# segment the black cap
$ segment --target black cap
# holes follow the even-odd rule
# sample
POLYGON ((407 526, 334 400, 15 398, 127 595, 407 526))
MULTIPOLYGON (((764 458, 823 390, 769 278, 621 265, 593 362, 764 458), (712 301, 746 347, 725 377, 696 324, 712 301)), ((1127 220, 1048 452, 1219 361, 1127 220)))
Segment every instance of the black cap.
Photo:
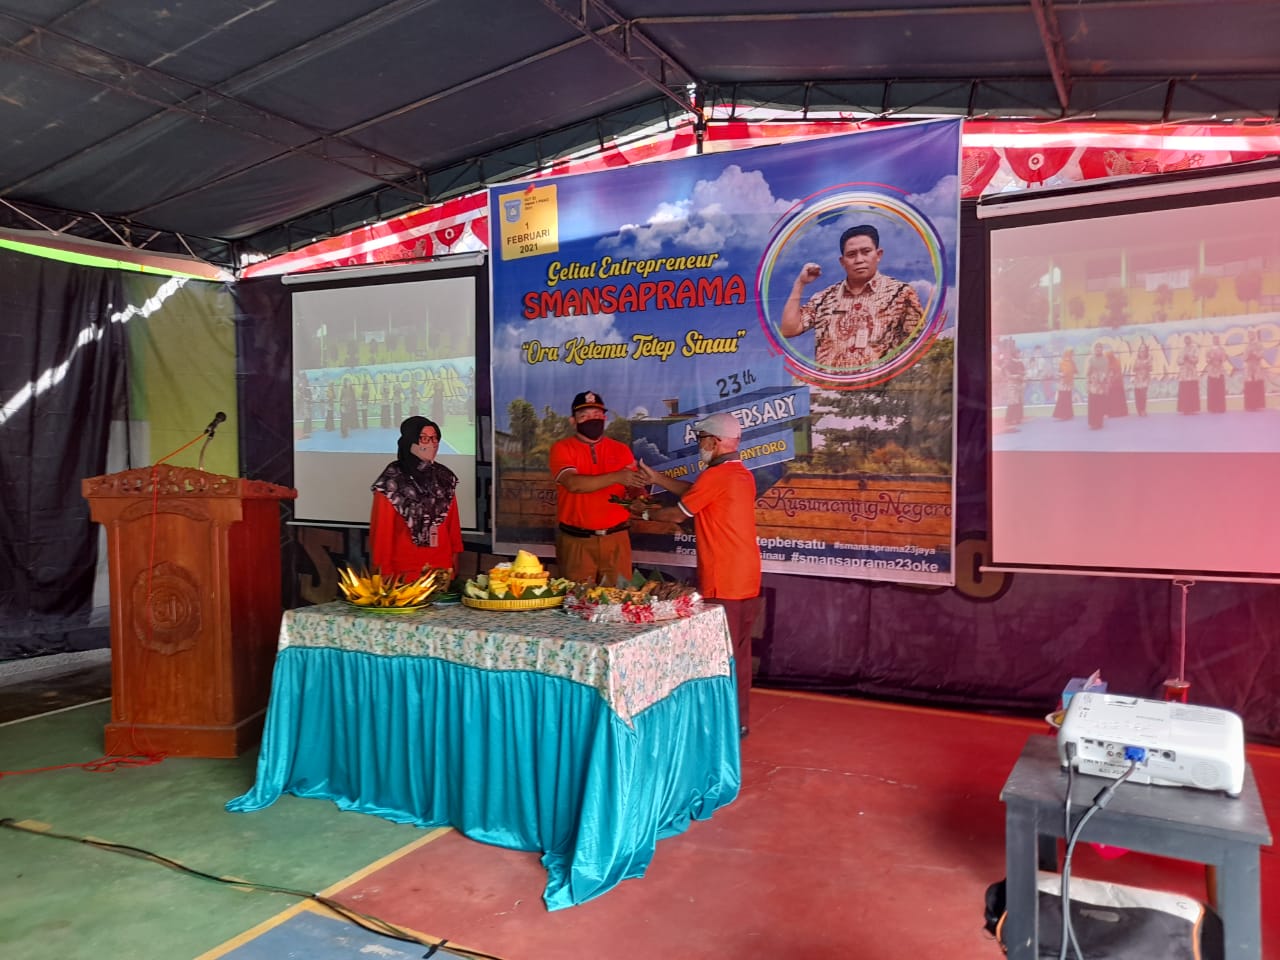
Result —
POLYGON ((607 410, 602 397, 598 394, 591 391, 585 391, 576 395, 573 401, 572 408, 572 412, 575 413, 579 410, 585 408, 597 408, 603 410, 607 410))

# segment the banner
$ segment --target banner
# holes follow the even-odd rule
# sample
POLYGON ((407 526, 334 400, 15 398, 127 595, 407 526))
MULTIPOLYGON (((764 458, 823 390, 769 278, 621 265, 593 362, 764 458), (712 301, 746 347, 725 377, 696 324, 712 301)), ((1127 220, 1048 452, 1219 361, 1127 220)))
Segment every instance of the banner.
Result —
MULTIPOLYGON (((953 579, 953 405, 959 198, 960 121, 933 121, 812 141, 711 155, 492 189, 490 195, 495 551, 510 552, 518 545, 548 554, 554 541, 556 487, 546 467, 549 447, 570 432, 570 403, 578 391, 598 391, 610 409, 607 434, 628 444, 640 460, 669 475, 694 480, 698 466, 694 421, 711 412, 730 412, 742 425, 741 456, 756 478, 758 529, 765 571, 949 585, 953 579)), ((636 520, 630 532, 636 561, 693 565, 693 530, 636 520)))

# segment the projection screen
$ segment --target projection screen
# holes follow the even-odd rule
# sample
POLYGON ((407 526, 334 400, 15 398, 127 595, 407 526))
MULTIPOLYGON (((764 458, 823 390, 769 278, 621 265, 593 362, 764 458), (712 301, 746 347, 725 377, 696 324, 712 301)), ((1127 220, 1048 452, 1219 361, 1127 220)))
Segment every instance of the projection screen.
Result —
POLYGON ((1280 471, 1280 241, 1280 174, 1273 166, 1239 187, 1212 176, 1165 185, 1125 185, 1109 203, 1105 191, 1065 198, 1056 210, 1042 199, 1023 206, 1012 202, 988 221, 990 264, 991 547, 993 564, 1114 571, 1194 572, 1252 576, 1280 573, 1280 514, 1274 498, 1280 471))
POLYGON ((414 415, 426 416, 441 425, 442 441, 438 458, 459 476, 457 498, 462 529, 475 531, 477 519, 476 462, 476 325, 482 294, 481 267, 432 272, 403 268, 385 275, 302 283, 292 277, 293 337, 294 455, 297 519, 304 522, 369 523, 371 504, 370 484, 396 453, 400 421, 414 415))

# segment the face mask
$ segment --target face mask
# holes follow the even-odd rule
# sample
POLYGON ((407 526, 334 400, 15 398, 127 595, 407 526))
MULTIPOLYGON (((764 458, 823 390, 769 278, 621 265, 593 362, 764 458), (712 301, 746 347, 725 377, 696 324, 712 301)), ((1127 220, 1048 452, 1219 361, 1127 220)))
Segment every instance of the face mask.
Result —
POLYGON ((577 431, 586 438, 593 441, 600 439, 603 434, 605 427, 605 421, 602 419, 592 419, 577 424, 577 431))
POLYGON ((436 449, 435 447, 430 447, 419 444, 413 444, 410 449, 410 452, 421 461, 429 463, 433 462, 436 449))

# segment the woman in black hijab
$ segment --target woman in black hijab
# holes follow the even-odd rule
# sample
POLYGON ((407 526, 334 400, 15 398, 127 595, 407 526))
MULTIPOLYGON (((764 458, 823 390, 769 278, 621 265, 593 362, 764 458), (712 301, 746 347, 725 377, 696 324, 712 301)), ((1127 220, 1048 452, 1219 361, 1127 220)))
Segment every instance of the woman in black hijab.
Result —
POLYGON ((459 478, 447 467, 435 461, 442 436, 438 424, 424 417, 414 415, 401 423, 397 459, 389 463, 372 485, 373 503, 371 518, 370 547, 372 564, 385 576, 397 574, 416 577, 428 568, 456 570, 458 555, 463 548, 455 492, 459 478))

